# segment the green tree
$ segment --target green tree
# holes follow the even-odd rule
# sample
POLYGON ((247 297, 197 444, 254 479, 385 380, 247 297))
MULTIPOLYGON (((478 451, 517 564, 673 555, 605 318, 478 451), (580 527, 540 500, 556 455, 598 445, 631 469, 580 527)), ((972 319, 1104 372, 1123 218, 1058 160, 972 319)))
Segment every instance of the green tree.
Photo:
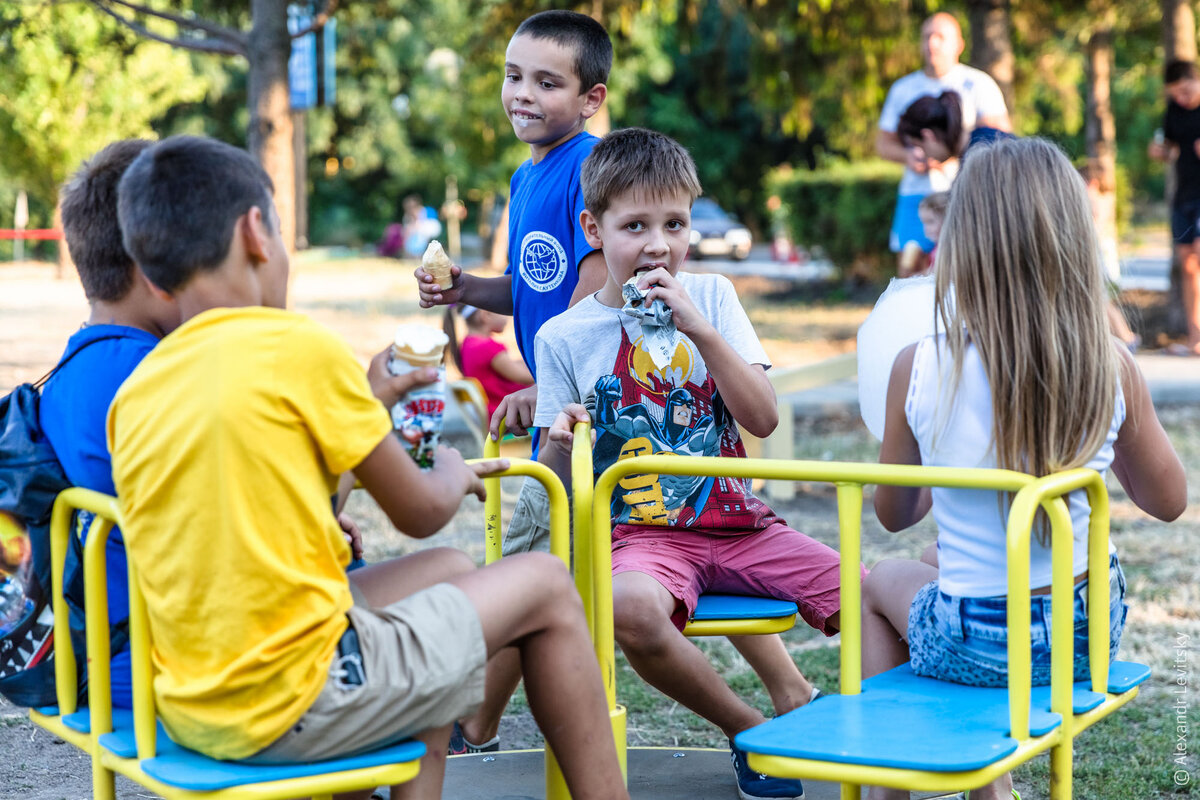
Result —
POLYGON ((249 118, 246 147, 256 156, 273 182, 284 242, 295 244, 296 210, 296 163, 288 83, 288 63, 292 39, 320 29, 337 7, 337 0, 321 0, 316 6, 308 25, 290 32, 288 24, 288 0, 251 0, 239 3, 234 0, 198 0, 180 11, 165 3, 121 0, 86 0, 91 6, 140 36, 186 50, 244 58, 248 64, 246 93, 249 118))
POLYGON ((57 187, 85 158, 117 138, 154 135, 153 123, 176 103, 201 99, 208 83, 192 72, 187 56, 159 43, 140 40, 112 21, 104 19, 77 5, 40 2, 0 7, 0 125, 0 172, 29 191, 34 218, 44 225, 56 203, 57 187))

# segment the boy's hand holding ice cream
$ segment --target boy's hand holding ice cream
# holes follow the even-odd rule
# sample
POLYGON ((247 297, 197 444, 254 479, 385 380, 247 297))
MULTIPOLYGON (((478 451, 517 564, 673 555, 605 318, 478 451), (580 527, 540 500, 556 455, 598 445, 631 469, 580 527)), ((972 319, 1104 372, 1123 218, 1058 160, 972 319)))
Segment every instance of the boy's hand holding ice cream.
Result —
POLYGON ((460 280, 456 286, 455 278, 461 274, 461 269, 455 266, 438 241, 432 240, 429 244, 423 256, 421 266, 413 273, 418 281, 420 305, 425 308, 457 302, 461 299, 462 286, 460 280))

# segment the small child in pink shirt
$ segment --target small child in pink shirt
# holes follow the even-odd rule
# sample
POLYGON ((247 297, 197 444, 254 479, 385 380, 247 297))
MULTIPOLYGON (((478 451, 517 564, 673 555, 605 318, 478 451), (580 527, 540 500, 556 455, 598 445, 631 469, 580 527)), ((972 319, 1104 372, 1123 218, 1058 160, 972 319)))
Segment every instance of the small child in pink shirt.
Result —
POLYGON ((457 367, 465 377, 478 379, 487 397, 489 419, 505 396, 534 384, 533 377, 524 362, 509 355, 506 345, 492 337, 503 331, 507 324, 506 316, 463 304, 447 308, 444 327, 450 339, 449 351, 457 367), (453 315, 456 311, 466 323, 468 332, 460 344, 457 339, 453 315))

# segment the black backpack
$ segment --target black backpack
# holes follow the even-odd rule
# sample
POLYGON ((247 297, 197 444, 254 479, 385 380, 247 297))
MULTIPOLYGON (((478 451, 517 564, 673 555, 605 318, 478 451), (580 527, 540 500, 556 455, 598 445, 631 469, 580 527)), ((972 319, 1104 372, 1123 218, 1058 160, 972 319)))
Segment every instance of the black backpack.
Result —
MULTIPOLYGON (((22 384, 0 400, 0 510, 16 519, 26 530, 32 552, 32 564, 24 587, 26 611, 11 629, 0 635, 0 694, 18 706, 38 707, 57 706, 53 651, 53 623, 49 520, 56 495, 71 484, 39 422, 39 390, 52 376, 82 350, 99 341, 122 337, 114 335, 98 337, 78 347, 35 384, 22 384)), ((78 535, 71 535, 64 578, 64 594, 71 609, 71 638, 76 653, 78 698, 85 698, 86 678, 83 613, 82 548, 78 535)))

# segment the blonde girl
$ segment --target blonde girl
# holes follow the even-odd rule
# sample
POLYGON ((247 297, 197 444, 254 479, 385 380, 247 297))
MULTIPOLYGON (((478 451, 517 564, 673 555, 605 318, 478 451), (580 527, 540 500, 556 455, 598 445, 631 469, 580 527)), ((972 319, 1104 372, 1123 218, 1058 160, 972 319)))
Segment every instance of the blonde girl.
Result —
MULTIPOLYGON (((886 403, 881 463, 1004 468, 1040 475, 1084 465, 1103 472, 1110 466, 1134 504, 1165 522, 1176 518, 1186 506, 1185 472, 1153 409, 1145 381, 1129 352, 1109 335, 1103 272, 1084 183, 1059 148, 1043 140, 1025 138, 972 149, 952 190, 939 248, 935 306, 948 334, 924 339, 902 351, 894 363, 886 403)), ((918 561, 888 560, 877 565, 863 584, 863 671, 869 677, 909 660, 915 673, 970 685, 1006 686, 1005 499, 993 492, 880 486, 873 497, 877 517, 889 531, 910 527, 932 510, 938 526, 937 567, 918 561)), ((1087 575, 1087 499, 1080 491, 1068 498, 1075 534, 1075 679, 1087 676, 1086 615, 1083 604, 1088 578, 1111 581, 1111 650, 1118 648, 1126 614, 1124 577, 1113 549, 1109 575, 1087 575)), ((1043 532, 1033 539, 1031 559, 1034 685, 1049 684, 1049 547, 1043 532)), ((995 800, 1011 796, 1011 776, 1005 775, 970 796, 995 800)), ((906 798, 907 793, 874 787, 871 800, 906 798)))

